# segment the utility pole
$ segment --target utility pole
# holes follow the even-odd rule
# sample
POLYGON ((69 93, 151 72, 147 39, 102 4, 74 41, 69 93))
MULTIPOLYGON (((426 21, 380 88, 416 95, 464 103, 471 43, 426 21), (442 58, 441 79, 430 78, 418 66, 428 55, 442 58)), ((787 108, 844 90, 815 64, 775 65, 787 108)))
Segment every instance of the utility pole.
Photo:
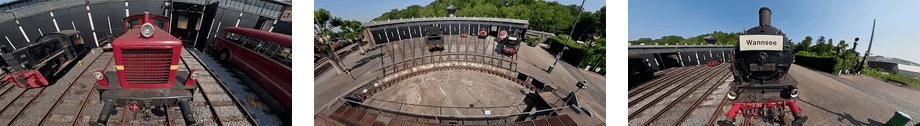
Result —
MULTIPOLYGON (((551 73, 554 68, 554 67, 558 62, 562 55, 564 51, 568 49, 567 44, 568 41, 567 41, 561 46, 564 46, 563 50, 556 56, 556 60, 554 62, 552 66, 551 65, 547 71, 549 73, 551 73)), ((575 41, 571 38, 573 37, 572 35, 574 31, 574 29, 577 24, 578 20, 580 17, 583 7, 585 0, 583 0, 583 1, 579 9, 578 15, 575 22, 574 21, 573 26, 571 30, 570 29, 569 39, 573 41, 575 41)))
POLYGON ((874 34, 875 24, 876 20, 874 18, 873 22, 873 26, 872 33, 870 37, 870 43, 865 54, 864 53, 864 58, 861 60, 863 60, 859 65, 857 70, 859 70, 856 72, 860 72, 863 68, 868 59, 866 58, 869 56, 871 49, 872 44, 873 42, 874 34))

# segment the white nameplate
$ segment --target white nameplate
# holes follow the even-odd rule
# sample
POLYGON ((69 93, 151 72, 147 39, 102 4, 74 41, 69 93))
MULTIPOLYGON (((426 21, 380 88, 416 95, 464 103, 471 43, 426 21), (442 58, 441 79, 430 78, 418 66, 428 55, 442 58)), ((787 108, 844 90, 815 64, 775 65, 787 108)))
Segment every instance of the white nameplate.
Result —
POLYGON ((779 51, 783 50, 783 36, 777 35, 740 35, 740 43, 738 43, 740 47, 740 51, 751 51, 760 50, 779 51))

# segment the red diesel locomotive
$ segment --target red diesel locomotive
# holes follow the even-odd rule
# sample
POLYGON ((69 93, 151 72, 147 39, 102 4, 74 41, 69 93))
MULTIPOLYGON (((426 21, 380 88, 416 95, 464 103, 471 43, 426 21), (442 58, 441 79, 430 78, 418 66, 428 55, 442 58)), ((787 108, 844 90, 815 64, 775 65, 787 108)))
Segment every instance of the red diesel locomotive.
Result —
POLYGON ((163 108, 162 106, 178 104, 187 126, 197 124, 192 117, 188 104, 193 98, 193 92, 199 88, 196 82, 199 75, 198 70, 184 71, 178 70, 180 55, 182 51, 181 41, 168 33, 169 19, 163 16, 146 13, 130 16, 123 19, 126 29, 124 34, 113 41, 112 46, 116 66, 114 71, 97 70, 93 76, 99 84, 95 86, 100 95, 100 99, 105 103, 97 121, 98 125, 105 125, 110 114, 114 111, 116 106, 131 108, 126 110, 146 112, 154 108, 163 108), (161 29, 163 25, 167 26, 161 29))

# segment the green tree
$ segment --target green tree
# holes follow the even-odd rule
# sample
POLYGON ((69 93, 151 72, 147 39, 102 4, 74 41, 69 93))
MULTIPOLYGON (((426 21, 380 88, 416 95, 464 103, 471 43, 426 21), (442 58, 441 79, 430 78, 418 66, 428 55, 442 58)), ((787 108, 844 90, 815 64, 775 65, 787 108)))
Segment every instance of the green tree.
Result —
MULTIPOLYGON (((459 7, 455 16, 464 17, 487 17, 508 18, 528 20, 530 23, 529 28, 549 32, 558 30, 568 32, 572 26, 575 17, 579 12, 573 10, 574 5, 562 5, 557 2, 551 2, 531 0, 510 0, 506 1, 488 0, 437 0, 424 6, 414 5, 410 6, 405 9, 394 9, 388 12, 382 14, 378 17, 373 19, 375 21, 382 21, 390 19, 430 17, 445 17, 449 15, 445 9, 446 5, 453 5, 459 7)), ((582 15, 583 19, 590 19, 590 24, 585 24, 590 29, 576 28, 576 32, 582 31, 575 35, 588 37, 586 35, 593 34, 603 35, 605 28, 605 14, 598 14, 587 12, 590 14, 582 15)), ((605 12, 605 7, 602 7, 597 13, 605 12)))
POLYGON ((848 46, 848 44, 844 41, 846 40, 840 40, 839 44, 838 42, 838 47, 841 52, 843 52, 848 46))
POLYGON ((339 18, 333 17, 330 15, 329 11, 322 9, 318 10, 314 11, 314 33, 315 37, 319 37, 315 44, 318 49, 313 52, 316 54, 320 54, 320 56, 328 59, 332 63, 334 68, 339 74, 343 73, 347 73, 344 68, 343 64, 338 57, 334 53, 334 48, 332 48, 331 34, 331 29, 338 26, 344 24, 339 18))
POLYGON ((606 39, 602 37, 600 38, 599 38, 595 40, 597 44, 595 47, 601 47, 605 48, 606 46, 606 39))
POLYGON ((831 53, 829 52, 835 51, 836 47, 837 46, 833 44, 833 39, 828 39, 828 40, 822 49, 823 53, 831 53))
POLYGON ((799 43, 797 48, 795 49, 799 49, 801 50, 796 50, 796 52, 801 51, 811 51, 810 47, 812 43, 812 37, 810 36, 806 36, 806 38, 804 39, 799 43))
POLYGON ((473 8, 472 8, 475 12, 473 16, 478 17, 499 17, 501 14, 500 10, 497 7, 490 4, 485 4, 487 5, 477 6, 473 8))
POLYGON ((651 38, 639 38, 639 39, 634 41, 630 41, 631 45, 640 45, 640 43, 644 43, 646 45, 654 45, 654 43, 653 43, 651 38))
MULTIPOLYGON (((661 45, 665 44, 672 45, 678 44, 680 42, 685 39, 683 37, 674 35, 669 35, 671 36, 664 36, 659 39, 653 40, 654 43, 657 43, 661 45)), ((682 43, 680 44, 684 44, 686 43, 682 43)))
POLYGON ((581 8, 580 6, 573 4, 565 6, 570 10, 572 16, 573 15, 578 15, 577 11, 578 12, 579 12, 581 8))
POLYGON ((420 15, 420 11, 424 8, 418 5, 413 5, 408 7, 406 8, 408 9, 404 9, 399 16, 403 18, 417 18, 421 17, 420 15))
MULTIPOLYGON (((365 27, 364 27, 360 21, 352 20, 349 20, 345 21, 339 21, 341 22, 340 27, 339 27, 343 34, 342 37, 350 42, 354 44, 361 44, 362 40, 361 39, 361 31, 363 31, 365 27)), ((361 54, 364 54, 365 49, 361 45, 357 45, 359 48, 361 54)))
POLYGON ((605 30, 606 24, 606 6, 603 6, 601 9, 596 12, 594 16, 595 16, 597 21, 596 20, 597 25, 595 25, 599 28, 596 28, 594 33, 600 34, 600 36, 605 36, 606 34, 606 28, 605 30))

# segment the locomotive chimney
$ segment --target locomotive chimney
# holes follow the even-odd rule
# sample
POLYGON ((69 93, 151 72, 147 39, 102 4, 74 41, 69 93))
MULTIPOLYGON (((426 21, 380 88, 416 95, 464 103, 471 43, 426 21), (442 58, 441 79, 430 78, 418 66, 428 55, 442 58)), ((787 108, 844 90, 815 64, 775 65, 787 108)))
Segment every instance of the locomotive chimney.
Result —
POLYGON ((772 26, 771 23, 771 18, 772 12, 769 8, 765 7, 763 7, 759 10, 760 24, 762 26, 772 26))
POLYGON ((453 5, 448 5, 446 8, 446 9, 448 12, 450 16, 450 17, 454 17, 454 15, 457 9, 457 7, 453 5))

